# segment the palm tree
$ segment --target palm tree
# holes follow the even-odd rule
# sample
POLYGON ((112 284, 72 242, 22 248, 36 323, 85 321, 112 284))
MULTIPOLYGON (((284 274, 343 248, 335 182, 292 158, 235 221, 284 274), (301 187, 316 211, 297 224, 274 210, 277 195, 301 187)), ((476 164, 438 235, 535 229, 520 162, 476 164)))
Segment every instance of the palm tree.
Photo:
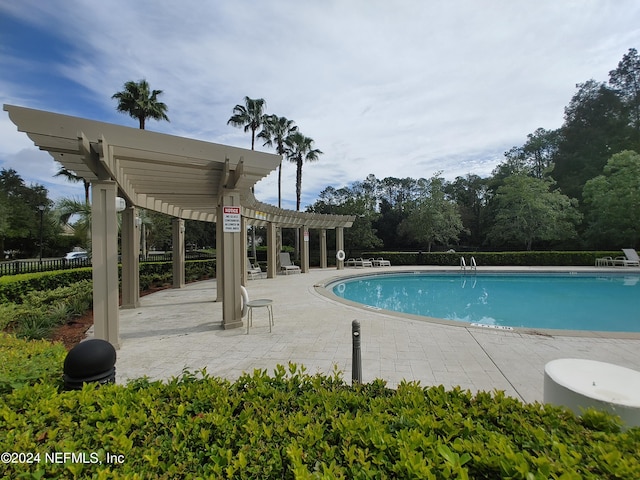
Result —
MULTIPOLYGON (((282 156, 286 154, 286 140, 292 133, 297 131, 297 126, 294 125, 294 121, 288 119, 284 117, 279 117, 276 115, 269 115, 265 117, 263 129, 257 136, 265 140, 264 146, 276 147, 276 153, 282 156)), ((281 187, 282 161, 279 166, 278 177, 278 207, 281 208, 281 187)))
POLYGON ((317 161, 323 152, 318 149, 313 148, 314 140, 305 136, 297 130, 286 139, 286 155, 289 161, 296 163, 297 170, 296 173, 296 210, 300 211, 302 175, 302 167, 304 162, 308 162, 317 161))
POLYGON ((144 78, 138 82, 129 81, 124 84, 124 90, 116 93, 111 97, 118 100, 117 111, 128 114, 133 118, 139 119, 139 129, 145 129, 145 122, 147 118, 170 121, 166 114, 167 110, 166 104, 157 100, 157 98, 162 92, 162 90, 155 90, 151 91, 148 83, 144 78))
POLYGON ((90 183, 82 177, 78 176, 73 172, 61 166, 58 172, 54 176, 56 177, 61 176, 65 177, 69 181, 74 182, 78 182, 82 181, 83 183, 85 194, 85 203, 90 204, 89 192, 90 194, 90 183))
POLYGON ((91 207, 89 203, 67 198, 62 198, 57 202, 56 207, 59 220, 63 224, 68 224, 72 217, 78 217, 73 226, 75 231, 75 235, 81 243, 82 246, 89 250, 91 249, 91 207))
MULTIPOLYGON (((254 150, 256 131, 264 124, 266 115, 264 114, 264 110, 266 103, 264 99, 252 99, 247 96, 244 96, 245 105, 236 105, 233 110, 233 114, 226 123, 236 127, 243 127, 245 132, 251 130, 251 150, 254 150)), ((256 249, 255 226, 251 230, 252 256, 256 261, 256 249)))
POLYGON ((243 130, 246 132, 251 131, 251 150, 254 150, 256 131, 263 126, 265 119, 264 109, 266 104, 264 99, 252 99, 247 96, 244 97, 245 105, 236 105, 233 110, 233 114, 226 124, 245 129, 243 130))

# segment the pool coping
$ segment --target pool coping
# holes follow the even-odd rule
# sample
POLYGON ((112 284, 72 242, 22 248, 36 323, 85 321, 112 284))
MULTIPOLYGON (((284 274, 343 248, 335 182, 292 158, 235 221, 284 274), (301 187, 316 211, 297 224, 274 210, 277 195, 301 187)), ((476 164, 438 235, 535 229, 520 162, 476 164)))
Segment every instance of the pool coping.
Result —
MULTIPOLYGON (((412 268, 386 270, 372 269, 364 267, 359 268, 357 272, 332 276, 314 285, 315 292, 328 300, 372 313, 376 313, 387 316, 470 329, 478 329, 491 330, 510 333, 551 337, 559 336, 593 338, 627 339, 640 340, 640 332, 622 332, 579 330, 549 329, 521 327, 504 327, 418 315, 392 311, 366 305, 339 297, 329 290, 326 286, 343 280, 382 275, 413 274, 434 274, 443 273, 450 274, 461 273, 460 268, 454 268, 427 266, 417 266, 412 268)), ((624 275, 625 273, 640 274, 640 269, 631 267, 618 268, 596 267, 487 267, 472 271, 468 268, 463 273, 471 277, 478 273, 504 273, 586 274, 603 273, 624 275)))

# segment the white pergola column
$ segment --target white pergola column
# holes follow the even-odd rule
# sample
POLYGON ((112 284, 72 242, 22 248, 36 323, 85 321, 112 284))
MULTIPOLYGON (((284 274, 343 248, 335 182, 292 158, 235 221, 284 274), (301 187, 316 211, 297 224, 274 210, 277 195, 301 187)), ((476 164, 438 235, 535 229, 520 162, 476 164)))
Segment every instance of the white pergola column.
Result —
POLYGON ((173 288, 183 288, 185 284, 185 224, 184 219, 178 218, 172 218, 172 262, 173 284, 173 288))
POLYGON ((221 207, 220 206, 215 225, 216 231, 216 296, 216 302, 220 302, 223 301, 224 282, 223 271, 224 266, 221 253, 222 251, 223 229, 221 207))
MULTIPOLYGON (((344 250, 344 227, 336 227, 336 251, 344 250)), ((344 260, 338 260, 336 257, 336 269, 340 270, 344 269, 344 260)))
POLYGON ((248 228, 248 224, 245 216, 241 217, 241 227, 242 235, 240 239, 241 243, 241 250, 243 253, 242 259, 241 280, 241 285, 246 287, 247 283, 247 279, 248 273, 247 269, 248 251, 248 237, 251 233, 252 226, 248 228))
POLYGON ((308 273, 309 269, 309 232, 308 227, 305 225, 299 229, 300 261, 301 265, 301 273, 308 273))
MULTIPOLYGON (((246 251, 242 252, 242 236, 247 234, 241 230, 240 232, 225 232, 223 227, 221 247, 217 254, 217 264, 223 263, 222 277, 223 282, 223 315, 222 324, 223 328, 228 329, 242 327, 242 323, 241 274, 242 270, 246 268, 246 251)), ((240 201, 240 192, 237 190, 231 190, 225 189, 222 196, 222 208, 226 206, 235 206, 241 208, 240 201)))
POLYGON ((140 296, 139 285, 139 262, 140 240, 139 223, 137 215, 137 209, 133 206, 129 206, 122 212, 121 233, 121 254, 122 276, 122 303, 121 307, 125 309, 137 308, 140 304, 139 300, 140 296))
POLYGON ((277 236, 277 228, 275 222, 269 222, 267 225, 267 278, 275 278, 277 274, 278 269, 277 262, 278 255, 277 236))
POLYGON ((320 268, 327 268, 327 233, 326 229, 321 229, 320 232, 320 268))
POLYGON ((117 350, 120 346, 119 323, 118 254, 118 231, 116 213, 116 200, 117 184, 113 181, 93 181, 92 186, 92 217, 91 224, 92 228, 93 300, 93 309, 95 337, 110 342, 117 350))

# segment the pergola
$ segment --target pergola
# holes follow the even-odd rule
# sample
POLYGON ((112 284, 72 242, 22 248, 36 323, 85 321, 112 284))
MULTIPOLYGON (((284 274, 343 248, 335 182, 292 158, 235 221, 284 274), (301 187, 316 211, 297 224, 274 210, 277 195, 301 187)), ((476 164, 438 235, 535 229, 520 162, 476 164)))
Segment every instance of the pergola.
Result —
MULTIPOLYGON (((66 168, 91 183, 93 290, 95 336, 106 340, 119 348, 118 230, 116 205, 118 196, 125 201, 121 224, 122 308, 136 308, 139 304, 139 235, 136 209, 140 207, 173 216, 173 287, 184 287, 184 220, 189 219, 216 223, 217 275, 218 300, 223 302, 222 327, 233 328, 242 326, 241 286, 246 280, 247 225, 265 226, 267 230, 267 277, 272 278, 278 273, 279 228, 298 228, 300 232, 301 270, 304 274, 309 268, 309 229, 320 229, 321 267, 327 267, 326 229, 336 229, 336 250, 344 250, 343 229, 352 226, 355 216, 313 214, 280 209, 260 202, 253 196, 251 188, 280 164, 281 156, 43 111, 4 104, 4 109, 19 131, 25 132, 41 150, 47 151, 66 168)), ((343 268, 343 261, 337 261, 337 269, 343 268)))

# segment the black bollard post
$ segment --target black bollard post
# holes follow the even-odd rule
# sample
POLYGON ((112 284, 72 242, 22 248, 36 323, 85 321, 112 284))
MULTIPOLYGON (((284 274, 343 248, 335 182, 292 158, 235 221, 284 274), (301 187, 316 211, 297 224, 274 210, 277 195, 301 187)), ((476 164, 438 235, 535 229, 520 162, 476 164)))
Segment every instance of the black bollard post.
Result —
POLYGON ((76 390, 81 389, 84 383, 94 383, 103 384, 115 382, 115 374, 116 352, 114 347, 108 341, 93 338, 82 342, 78 344, 69 351, 64 361, 63 370, 64 390, 76 390))
POLYGON ((353 346, 352 359, 352 385, 356 383, 361 383, 362 381, 361 347, 360 325, 359 321, 355 320, 352 323, 352 342, 353 346))

